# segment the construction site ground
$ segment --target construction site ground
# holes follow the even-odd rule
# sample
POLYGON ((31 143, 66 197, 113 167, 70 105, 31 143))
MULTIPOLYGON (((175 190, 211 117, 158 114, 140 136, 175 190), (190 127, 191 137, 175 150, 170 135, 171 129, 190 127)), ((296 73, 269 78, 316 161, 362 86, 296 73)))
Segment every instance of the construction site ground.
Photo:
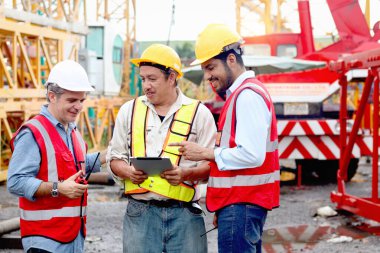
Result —
MULTIPOLYGON (((334 204, 330 200, 330 192, 336 189, 336 184, 327 184, 329 185, 304 186, 300 188, 294 185, 281 186, 281 207, 270 212, 265 227, 263 238, 263 252, 274 252, 343 252, 347 253, 354 252, 369 253, 380 252, 380 237, 373 234, 380 231, 380 224, 357 216, 341 212, 331 217, 323 217, 317 214, 318 208, 329 206, 334 208, 334 204)), ((127 202, 125 198, 121 198, 120 190, 118 186, 91 185, 89 190, 88 233, 85 244, 85 252, 97 252, 118 253, 122 252, 122 222, 127 202)), ((371 193, 371 164, 362 159, 357 173, 351 182, 346 185, 348 193, 359 196, 369 197, 371 193)), ((7 193, 5 183, 0 188, 0 221, 18 216, 17 198, 7 193)), ((217 229, 208 233, 208 244, 210 253, 217 253, 217 229)), ((205 212, 206 230, 212 229, 213 214, 208 213, 204 206, 204 199, 201 200, 205 212)), ((0 244, 0 253, 10 253, 23 252, 19 249, 6 249, 0 244)), ((19 230, 3 236, 13 238, 19 236, 19 230)))

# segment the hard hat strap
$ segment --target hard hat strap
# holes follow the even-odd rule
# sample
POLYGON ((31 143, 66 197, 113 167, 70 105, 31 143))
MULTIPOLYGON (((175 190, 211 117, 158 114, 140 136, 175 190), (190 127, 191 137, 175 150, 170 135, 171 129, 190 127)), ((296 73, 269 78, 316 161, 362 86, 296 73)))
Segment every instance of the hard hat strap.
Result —
POLYGON ((242 44, 239 42, 235 42, 237 43, 233 43, 224 47, 222 51, 222 53, 227 52, 231 50, 234 50, 237 54, 242 55, 243 53, 243 52, 240 46, 242 44))

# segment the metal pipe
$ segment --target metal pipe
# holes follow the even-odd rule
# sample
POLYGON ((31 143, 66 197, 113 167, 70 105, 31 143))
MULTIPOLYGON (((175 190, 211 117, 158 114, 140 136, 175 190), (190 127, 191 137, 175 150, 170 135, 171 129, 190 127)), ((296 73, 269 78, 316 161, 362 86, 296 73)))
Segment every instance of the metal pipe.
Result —
POLYGON ((6 220, 0 222, 0 235, 1 235, 12 232, 13 231, 19 230, 20 226, 20 220, 17 216, 17 218, 13 218, 6 220))
MULTIPOLYGON (((339 159, 343 159, 341 168, 340 175, 343 178, 344 175, 347 175, 347 170, 349 161, 352 155, 352 151, 359 128, 364 112, 365 107, 369 96, 372 84, 374 78, 373 74, 369 70, 365 83, 361 98, 354 122, 353 126, 349 135, 349 138, 347 146, 344 151, 343 157, 339 159)), ((342 132, 342 128, 341 126, 341 130, 342 132)))
POLYGON ((378 202, 378 185, 379 177, 378 179, 379 174, 378 169, 378 162, 379 156, 378 152, 379 136, 379 85, 379 69, 377 69, 375 74, 376 76, 374 83, 373 104, 374 108, 373 119, 373 147, 372 156, 373 160, 372 165, 372 198, 374 202, 378 202))
POLYGON ((339 169, 337 172, 337 174, 338 192, 345 193, 344 180, 344 173, 341 172, 344 171, 343 166, 343 162, 342 158, 344 154, 344 152, 346 148, 346 143, 347 135, 346 131, 347 111, 347 78, 343 73, 340 74, 339 84, 341 85, 340 104, 340 111, 339 115, 340 125, 340 152, 339 169))
POLYGON ((298 3, 298 7, 300 24, 301 38, 302 48, 303 54, 311 53, 315 51, 314 40, 313 36, 311 20, 309 2, 308 0, 299 0, 298 3))

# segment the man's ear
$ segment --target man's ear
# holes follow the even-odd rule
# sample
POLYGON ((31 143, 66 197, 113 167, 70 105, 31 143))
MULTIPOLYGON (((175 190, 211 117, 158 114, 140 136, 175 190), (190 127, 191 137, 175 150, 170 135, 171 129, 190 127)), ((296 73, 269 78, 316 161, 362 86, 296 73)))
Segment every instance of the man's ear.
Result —
POLYGON ((47 93, 50 102, 54 102, 55 101, 57 97, 55 93, 51 91, 49 93, 48 91, 48 95, 47 93))
POLYGON ((176 78, 177 76, 174 72, 170 72, 168 79, 172 82, 175 83, 176 82, 176 78))
POLYGON ((232 53, 230 53, 227 57, 226 61, 228 62, 226 63, 232 63, 230 64, 235 63, 237 62, 236 56, 232 53))

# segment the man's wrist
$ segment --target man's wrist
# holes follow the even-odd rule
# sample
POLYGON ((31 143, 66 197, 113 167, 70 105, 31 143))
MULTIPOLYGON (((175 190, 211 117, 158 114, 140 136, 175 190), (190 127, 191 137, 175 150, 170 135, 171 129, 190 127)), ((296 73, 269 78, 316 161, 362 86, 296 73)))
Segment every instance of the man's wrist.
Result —
POLYGON ((182 181, 191 181, 192 169, 190 168, 181 168, 182 172, 182 181))
POLYGON ((208 148, 207 147, 205 151, 206 157, 205 161, 206 160, 211 161, 215 160, 214 149, 208 148))
POLYGON ((53 197, 58 197, 59 193, 58 188, 58 182, 53 182, 52 186, 51 195, 53 197))

